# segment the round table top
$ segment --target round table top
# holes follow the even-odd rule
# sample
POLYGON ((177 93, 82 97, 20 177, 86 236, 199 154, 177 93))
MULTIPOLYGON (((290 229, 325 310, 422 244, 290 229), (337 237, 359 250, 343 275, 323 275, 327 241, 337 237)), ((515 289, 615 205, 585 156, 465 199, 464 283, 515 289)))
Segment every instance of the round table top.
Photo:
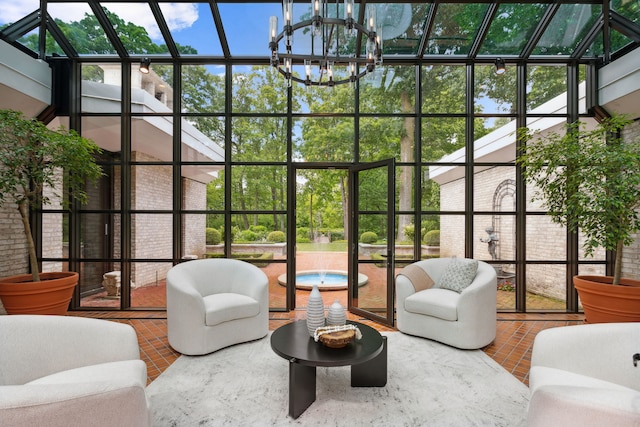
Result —
POLYGON ((309 334, 305 320, 299 320, 280 327, 273 332, 271 338, 271 346, 275 353, 284 358, 293 362, 310 366, 346 366, 361 363, 373 359, 383 350, 383 340, 381 334, 372 327, 356 322, 350 321, 346 323, 356 325, 362 334, 362 339, 353 341, 343 348, 330 348, 319 342, 315 342, 309 334))

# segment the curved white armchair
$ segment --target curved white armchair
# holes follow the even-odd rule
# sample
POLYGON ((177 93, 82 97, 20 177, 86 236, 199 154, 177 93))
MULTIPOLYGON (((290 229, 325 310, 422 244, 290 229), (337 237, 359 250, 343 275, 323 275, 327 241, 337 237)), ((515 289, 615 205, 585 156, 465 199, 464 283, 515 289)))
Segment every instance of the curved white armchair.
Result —
POLYGON ((105 426, 142 427, 151 425, 151 417, 145 391, 147 380, 147 366, 139 357, 139 349, 136 333, 130 325, 104 320, 66 316, 32 315, 0 315, 0 426, 105 426))
MULTIPOLYGON (((396 278, 396 295, 397 327, 401 332, 434 340, 462 349, 477 349, 490 344, 496 337, 496 309, 497 277, 495 269, 485 262, 478 261, 477 272, 470 285, 459 293, 452 290, 433 287, 416 292, 410 279, 400 273, 396 278)), ((422 268, 436 284, 453 258, 434 258, 416 262, 412 265, 422 268)))
POLYGON ((206 354, 231 345, 261 338, 268 334, 268 279, 265 273, 256 266, 240 260, 222 258, 220 259, 202 259, 185 262, 172 267, 167 274, 167 317, 168 339, 171 346, 180 353, 187 355, 199 355, 206 354))
POLYGON ((530 401, 528 411, 528 426, 561 426, 565 427, 612 426, 621 427, 640 426, 640 361, 634 361, 634 354, 640 354, 640 323, 630 322, 626 323, 607 323, 559 327, 543 330, 537 334, 533 346, 529 381, 530 391, 530 401))

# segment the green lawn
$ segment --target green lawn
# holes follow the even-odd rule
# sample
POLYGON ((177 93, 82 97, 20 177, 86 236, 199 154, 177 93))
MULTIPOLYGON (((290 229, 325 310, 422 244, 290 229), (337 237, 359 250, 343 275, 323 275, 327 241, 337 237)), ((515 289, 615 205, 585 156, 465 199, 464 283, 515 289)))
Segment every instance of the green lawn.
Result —
POLYGON ((297 251, 304 252, 316 252, 320 251, 331 252, 347 252, 347 241, 340 241, 339 242, 323 243, 296 243, 297 251))

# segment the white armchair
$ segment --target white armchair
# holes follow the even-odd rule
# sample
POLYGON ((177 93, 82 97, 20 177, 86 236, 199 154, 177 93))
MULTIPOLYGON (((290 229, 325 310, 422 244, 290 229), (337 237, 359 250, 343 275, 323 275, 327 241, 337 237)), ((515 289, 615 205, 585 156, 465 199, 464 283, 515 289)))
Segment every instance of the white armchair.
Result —
POLYGON ((257 267, 249 263, 234 259, 221 258, 188 261, 172 267, 167 274, 167 317, 168 339, 171 346, 182 354, 191 355, 199 355, 206 354, 231 345, 261 338, 267 335, 269 306, 268 299, 268 279, 265 273, 257 267))
POLYGON ((547 329, 538 333, 534 341, 529 379, 530 397, 528 412, 528 427, 560 426, 565 427, 611 426, 622 427, 640 426, 640 361, 635 367, 633 356, 640 353, 640 323, 630 322, 626 323, 608 323, 570 326, 547 329))
MULTIPOLYGON (((400 273, 396 278, 396 303, 397 327, 401 332, 434 340, 462 349, 477 349, 490 344, 496 337, 496 311, 497 277, 495 269, 485 262, 478 261, 476 274, 471 283, 459 293, 452 290, 435 287, 417 291, 408 277, 400 273)), ((453 258, 434 258, 416 262, 411 265, 422 268, 436 284, 453 258)))
POLYGON ((0 316, 0 426, 66 426, 115 426, 140 427, 149 426, 151 422, 150 410, 145 391, 147 380, 147 365, 140 359, 136 333, 131 326, 106 320, 65 316, 31 315, 0 316))

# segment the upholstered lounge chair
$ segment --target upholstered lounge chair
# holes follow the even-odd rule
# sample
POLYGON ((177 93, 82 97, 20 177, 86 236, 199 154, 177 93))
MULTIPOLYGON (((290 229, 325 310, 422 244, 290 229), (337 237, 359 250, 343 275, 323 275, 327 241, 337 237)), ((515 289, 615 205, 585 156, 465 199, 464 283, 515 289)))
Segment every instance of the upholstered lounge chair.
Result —
POLYGON ((413 273, 403 272, 396 277, 396 297, 397 327, 401 332, 434 340, 462 349, 477 349, 490 344, 496 337, 496 308, 497 278, 495 269, 486 262, 451 258, 435 258, 416 262, 407 267, 413 269, 413 273), (477 268, 467 287, 454 283, 456 290, 442 288, 438 286, 443 275, 452 263, 477 263, 477 268), (411 276, 415 282, 420 281, 415 272, 416 267, 426 272, 432 283, 421 285, 412 283, 411 276))
POLYGON ((634 355, 640 354, 640 322, 579 325, 553 328, 539 332, 534 341, 529 379, 530 397, 528 412, 528 427, 562 426, 567 427, 611 426, 622 427, 640 426, 640 361, 634 360, 634 355))
POLYGON ((191 355, 207 354, 228 346, 261 338, 268 334, 268 279, 265 273, 257 267, 244 261, 223 258, 225 259, 203 259, 184 262, 171 268, 167 274, 167 317, 168 339, 171 346, 182 354, 191 355))
POLYGON ((151 417, 145 391, 147 380, 146 364, 140 360, 136 333, 130 325, 104 320, 66 316, 30 315, 0 315, 0 426, 42 426, 143 427, 151 425, 151 417))

